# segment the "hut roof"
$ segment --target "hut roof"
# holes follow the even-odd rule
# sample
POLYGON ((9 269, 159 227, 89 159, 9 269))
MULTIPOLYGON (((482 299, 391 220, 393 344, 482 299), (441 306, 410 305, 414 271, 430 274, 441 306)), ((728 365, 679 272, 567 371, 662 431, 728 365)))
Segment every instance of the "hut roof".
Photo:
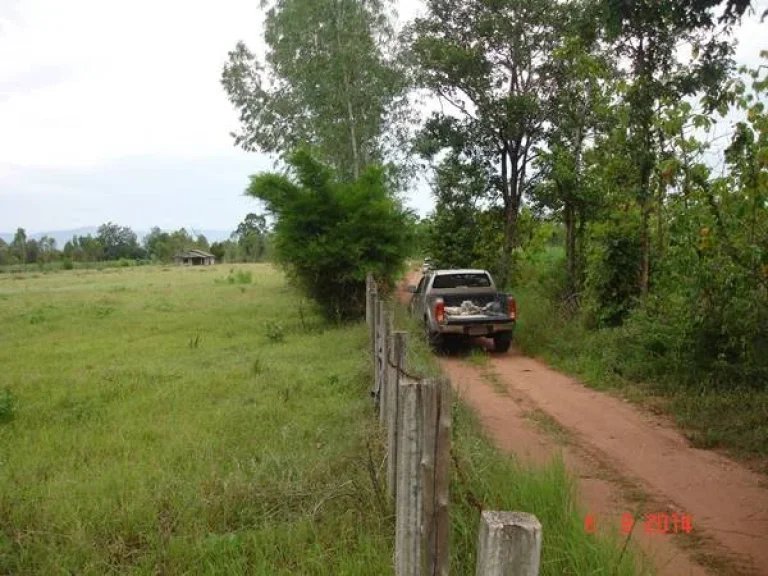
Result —
POLYGON ((176 256, 182 258, 214 258, 214 255, 199 249, 193 249, 181 253, 176 256))

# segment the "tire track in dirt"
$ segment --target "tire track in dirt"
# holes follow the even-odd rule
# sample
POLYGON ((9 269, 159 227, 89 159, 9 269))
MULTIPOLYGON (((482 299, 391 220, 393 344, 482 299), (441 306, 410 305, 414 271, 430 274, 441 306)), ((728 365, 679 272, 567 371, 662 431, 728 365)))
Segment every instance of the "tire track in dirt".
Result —
MULTIPOLYGON (((458 358, 443 357, 439 363, 461 398, 473 408, 491 438, 501 449, 540 464, 561 452, 567 469, 579 479, 581 501, 587 512, 595 515, 601 528, 610 519, 616 528, 621 514, 630 512, 640 516, 631 535, 646 555, 652 557, 659 573, 673 575, 728 574, 768 574, 768 494, 763 477, 716 453, 690 447, 684 437, 665 422, 624 401, 590 389, 539 362, 513 351, 506 355, 493 355, 484 370, 458 358), (645 533, 642 513, 690 513, 694 529, 689 537, 645 533)), ((407 303, 410 294, 401 291, 399 299, 407 303)), ((408 280, 420 277, 417 271, 408 280)))

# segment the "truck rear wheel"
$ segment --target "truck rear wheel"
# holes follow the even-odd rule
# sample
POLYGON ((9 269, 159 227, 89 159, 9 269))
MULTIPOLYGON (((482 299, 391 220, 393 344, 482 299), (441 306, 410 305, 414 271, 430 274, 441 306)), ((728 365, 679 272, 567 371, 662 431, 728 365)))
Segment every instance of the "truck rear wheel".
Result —
POLYGON ((512 332, 501 332, 493 336, 494 346, 494 352, 505 353, 509 350, 512 342, 512 332))
POLYGON ((424 332, 426 341, 428 346, 435 351, 440 351, 443 347, 443 336, 439 333, 433 332, 430 330, 427 320, 424 323, 424 332))

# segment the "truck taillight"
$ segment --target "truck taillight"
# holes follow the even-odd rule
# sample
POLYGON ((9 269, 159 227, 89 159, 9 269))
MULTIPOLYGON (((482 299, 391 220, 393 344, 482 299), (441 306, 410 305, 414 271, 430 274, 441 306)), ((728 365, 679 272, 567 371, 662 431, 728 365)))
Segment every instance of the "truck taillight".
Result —
POLYGON ((508 314, 510 319, 515 320, 517 316, 517 306, 514 297, 510 296, 508 299, 508 314))
POLYGON ((445 320, 445 305, 443 299, 438 299, 435 303, 434 314, 436 322, 442 324, 445 320))

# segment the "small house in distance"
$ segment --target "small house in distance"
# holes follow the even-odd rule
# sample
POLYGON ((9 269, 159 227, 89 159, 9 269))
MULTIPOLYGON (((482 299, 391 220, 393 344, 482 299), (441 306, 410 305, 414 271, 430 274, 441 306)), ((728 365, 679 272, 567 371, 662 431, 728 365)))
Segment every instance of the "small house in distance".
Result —
POLYGON ((209 253, 198 249, 192 249, 176 255, 175 262, 178 265, 211 265, 215 264, 215 256, 209 253))

